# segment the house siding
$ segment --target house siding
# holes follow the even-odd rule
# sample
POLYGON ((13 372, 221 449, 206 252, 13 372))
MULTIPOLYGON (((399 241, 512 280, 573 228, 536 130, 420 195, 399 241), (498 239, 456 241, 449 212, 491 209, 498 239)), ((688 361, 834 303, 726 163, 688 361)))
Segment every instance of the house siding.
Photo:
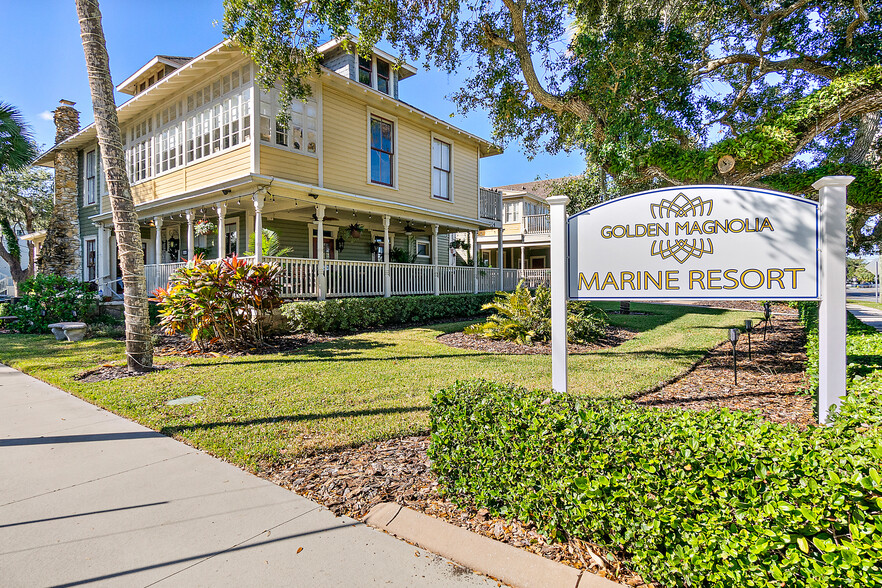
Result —
POLYGON ((265 145, 260 145, 260 173, 289 180, 315 185, 319 184, 319 163, 317 158, 299 154, 265 145))
POLYGON ((453 140, 453 178, 454 196, 452 202, 438 200, 431 197, 431 147, 432 135, 429 128, 420 126, 391 104, 387 110, 374 108, 375 115, 397 118, 397 143, 396 147, 397 190, 368 182, 368 110, 365 103, 325 85, 323 92, 323 127, 324 187, 362 195, 396 201, 410 205, 473 218, 477 215, 478 174, 477 146, 453 140))

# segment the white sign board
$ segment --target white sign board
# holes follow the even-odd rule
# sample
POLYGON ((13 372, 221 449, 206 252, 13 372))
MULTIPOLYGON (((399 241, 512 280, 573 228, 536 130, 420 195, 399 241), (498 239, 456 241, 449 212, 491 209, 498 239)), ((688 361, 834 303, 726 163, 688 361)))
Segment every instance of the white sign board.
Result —
POLYGON ((818 299, 820 227, 818 203, 783 193, 740 187, 712 186, 689 186, 660 189, 617 198, 581 212, 568 219, 568 298, 574 300, 702 299, 731 300, 736 299, 779 300, 818 299))

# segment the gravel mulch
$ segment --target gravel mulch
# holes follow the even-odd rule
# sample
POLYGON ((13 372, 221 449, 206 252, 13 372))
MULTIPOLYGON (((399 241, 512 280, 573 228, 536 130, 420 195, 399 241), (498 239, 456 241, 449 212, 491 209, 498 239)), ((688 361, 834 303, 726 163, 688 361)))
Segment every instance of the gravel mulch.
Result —
POLYGON ((95 369, 90 370, 74 376, 74 379, 86 383, 93 383, 124 378, 143 376, 153 373, 179 367, 184 364, 170 364, 158 365, 147 371, 141 372, 129 370, 127 366, 114 366, 109 364, 105 364, 95 369))
MULTIPOLYGON (((437 336, 438 341, 452 347, 494 353, 517 355, 551 354, 551 344, 539 343, 533 345, 523 345, 513 342, 494 340, 457 332, 437 336)), ((620 327, 609 326, 602 338, 595 343, 583 345, 573 344, 568 345, 569 354, 577 354, 617 346, 636 336, 639 332, 620 327)))

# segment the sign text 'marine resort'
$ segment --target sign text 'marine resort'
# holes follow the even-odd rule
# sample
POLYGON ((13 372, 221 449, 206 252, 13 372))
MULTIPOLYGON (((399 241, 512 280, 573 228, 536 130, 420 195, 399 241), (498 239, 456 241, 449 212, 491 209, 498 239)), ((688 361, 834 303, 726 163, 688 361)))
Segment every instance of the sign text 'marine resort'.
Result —
POLYGON ((569 252, 570 258, 569 295, 570 299, 644 299, 661 298, 692 299, 817 299, 819 225, 817 203, 777 192, 720 186, 692 186, 651 191, 612 200, 580 213, 569 220, 569 252))

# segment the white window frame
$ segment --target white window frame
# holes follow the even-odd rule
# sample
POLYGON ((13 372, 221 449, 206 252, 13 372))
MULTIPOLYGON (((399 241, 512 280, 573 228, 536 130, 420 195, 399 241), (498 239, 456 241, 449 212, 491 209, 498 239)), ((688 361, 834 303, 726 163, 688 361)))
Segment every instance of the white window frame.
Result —
POLYGON ((521 206, 521 202, 515 201, 511 201, 505 202, 504 200, 503 205, 503 224, 512 224, 516 223, 521 222, 521 218, 520 212, 521 206), (514 220, 509 220, 507 208, 508 210, 510 208, 513 212, 514 220))
POLYGON ((454 199, 454 142, 450 138, 434 133, 431 133, 430 152, 430 159, 429 163, 431 176, 430 181, 432 194, 432 198, 439 201, 453 203, 454 199), (449 159, 448 182, 448 198, 435 195, 434 176, 434 163, 433 154, 435 141, 449 145, 449 159))
POLYGON ((366 121, 366 165, 367 169, 366 178, 366 183, 371 186, 395 190, 399 190, 399 156, 400 150, 399 145, 399 122, 398 117, 389 114, 385 112, 368 107, 366 121), (371 164, 371 153, 372 149, 371 140, 371 122, 372 118, 378 118, 386 121, 392 123, 393 127, 392 139, 393 141, 392 149, 393 149, 391 161, 392 169, 392 186, 372 181, 371 164))
POLYGON ((83 244, 83 281, 97 281, 99 274, 99 263, 98 256, 97 237, 84 237, 83 244), (89 253, 89 246, 90 242, 94 248, 95 256, 95 264, 93 270, 95 275, 94 279, 89 277, 88 257, 89 253))
POLYGON ((416 252, 416 257, 419 258, 427 259, 431 258, 431 240, 427 238, 420 237, 415 240, 416 252), (419 254, 421 244, 426 246, 426 254, 419 254))
POLYGON ((85 190, 85 205, 90 206, 96 203, 98 187, 98 180, 97 150, 93 149, 86 152, 84 164, 85 190), (91 155, 91 170, 89 163, 91 155))
POLYGON ((300 118, 300 149, 292 146, 296 139, 292 130, 293 125, 289 125, 284 134, 287 144, 277 144, 277 135, 280 131, 277 120, 279 109, 279 89, 275 88, 269 92, 265 92, 258 87, 255 93, 257 102, 256 117, 257 124, 256 133, 260 144, 314 158, 318 158, 321 151, 321 140, 320 125, 321 111, 318 91, 314 88, 311 96, 305 101, 294 101, 289 108, 290 121, 299 114, 300 118), (269 140, 265 140, 261 137, 263 120, 267 118, 269 126, 269 140), (315 151, 311 153, 308 149, 310 132, 315 133, 315 151), (307 114, 310 108, 314 108, 315 116, 311 117, 307 114), (311 120, 315 127, 309 128, 311 120), (265 104, 267 113, 263 114, 265 104))

